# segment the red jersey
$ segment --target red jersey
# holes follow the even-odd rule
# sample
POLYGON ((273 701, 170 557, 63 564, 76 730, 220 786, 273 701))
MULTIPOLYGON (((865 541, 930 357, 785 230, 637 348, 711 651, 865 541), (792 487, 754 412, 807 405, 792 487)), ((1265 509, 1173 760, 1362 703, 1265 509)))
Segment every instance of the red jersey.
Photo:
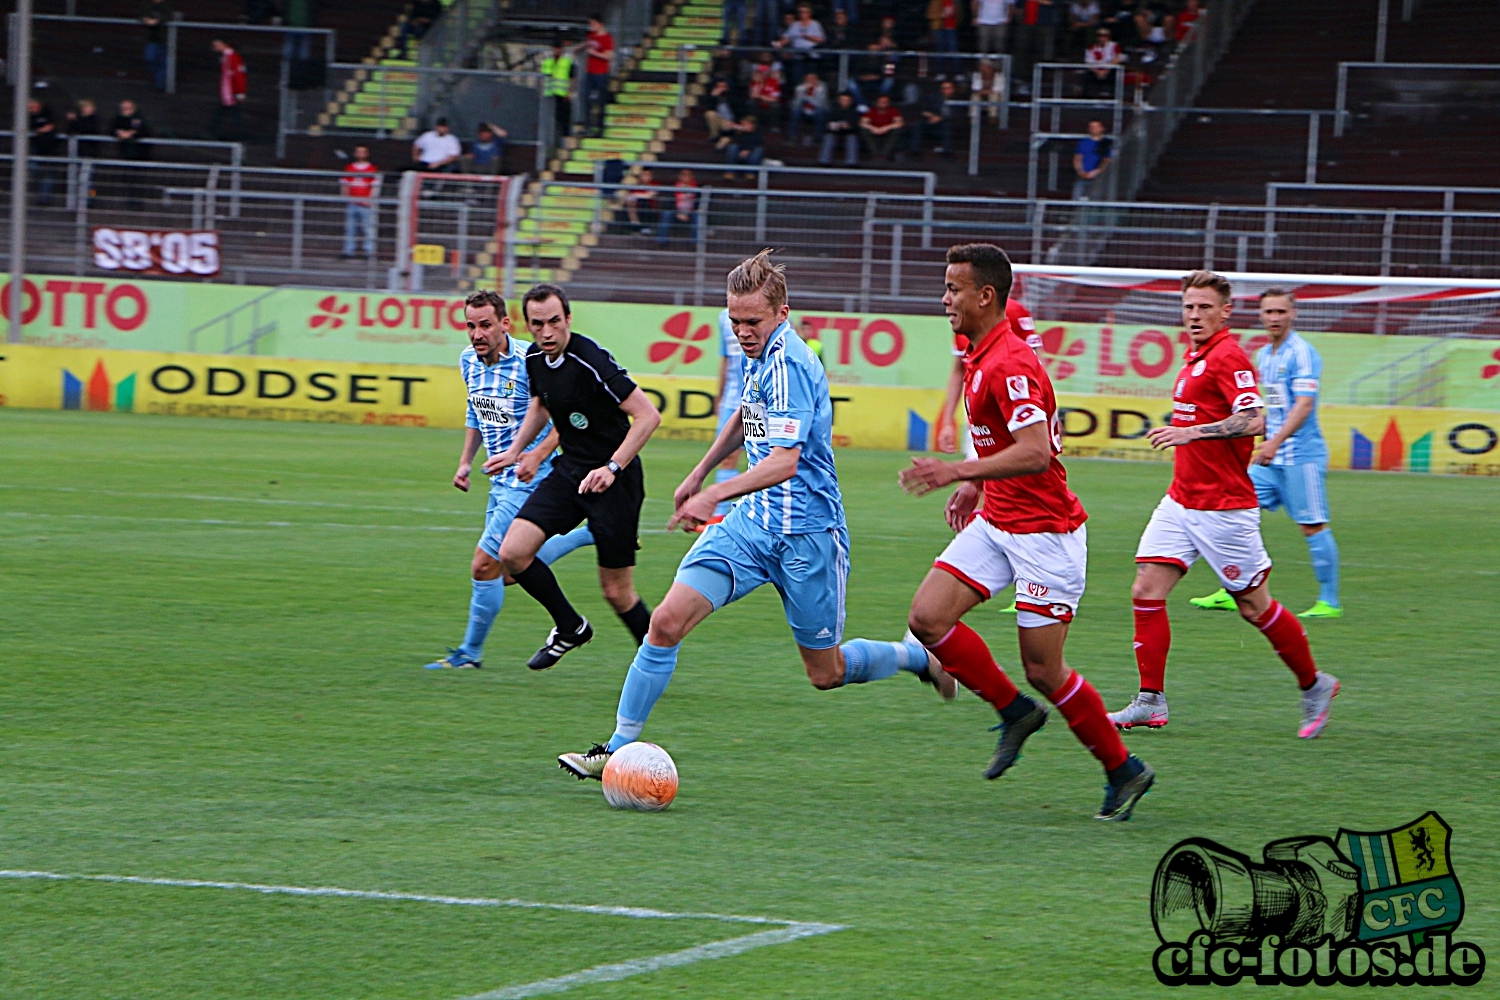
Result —
MULTIPOLYGON (((1265 406, 1256 386, 1255 367, 1226 329, 1215 334, 1200 348, 1190 351, 1174 385, 1172 426, 1198 426, 1215 423, 1241 411, 1265 406)), ((1257 495, 1247 470, 1254 440, 1249 436, 1226 439, 1203 439, 1175 448, 1174 477, 1168 494, 1185 508, 1200 510, 1225 510, 1257 508, 1257 495)))
POLYGON ((221 72, 219 92, 220 103, 224 106, 232 106, 245 99, 247 92, 247 76, 244 61, 234 49, 226 47, 220 55, 220 68, 221 72))
POLYGON ((1053 456, 1047 469, 1041 473, 982 482, 983 493, 982 516, 995 527, 1010 533, 1068 533, 1080 527, 1088 516, 1067 484, 1066 472, 1056 456, 1061 452, 1061 426, 1052 385, 1036 354, 1017 337, 1007 334, 1004 320, 964 357, 966 414, 975 447, 981 459, 993 456, 1015 443, 1013 432, 1035 424, 1047 424, 1053 456))
POLYGON ((590 32, 587 37, 587 50, 586 73, 590 75, 607 75, 611 72, 614 47, 614 39, 608 31, 590 32))
MULTIPOLYGON (((1008 299, 1006 309, 1006 317, 1012 333, 1022 339, 1036 352, 1041 349, 1041 338, 1035 331, 1034 320, 1025 306, 1015 299, 1008 299)), ((965 335, 954 334, 954 356, 963 357, 967 351, 969 342, 965 335)))
POLYGON ((361 203, 368 203, 362 200, 371 198, 379 171, 374 163, 369 161, 353 161, 346 165, 344 173, 351 175, 342 181, 346 195, 352 199, 362 199, 361 203))

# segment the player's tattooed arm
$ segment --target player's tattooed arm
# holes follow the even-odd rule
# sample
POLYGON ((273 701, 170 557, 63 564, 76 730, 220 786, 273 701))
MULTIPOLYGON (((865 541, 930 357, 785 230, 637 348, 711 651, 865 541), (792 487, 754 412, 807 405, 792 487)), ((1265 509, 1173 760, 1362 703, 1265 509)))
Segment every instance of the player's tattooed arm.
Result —
POLYGON ((1216 439, 1227 439, 1259 435, 1264 432, 1264 412, 1262 408, 1257 407, 1239 411, 1220 421, 1200 426, 1183 426, 1165 425, 1153 428, 1147 434, 1147 439, 1152 446, 1159 449, 1187 444, 1197 440, 1216 439))

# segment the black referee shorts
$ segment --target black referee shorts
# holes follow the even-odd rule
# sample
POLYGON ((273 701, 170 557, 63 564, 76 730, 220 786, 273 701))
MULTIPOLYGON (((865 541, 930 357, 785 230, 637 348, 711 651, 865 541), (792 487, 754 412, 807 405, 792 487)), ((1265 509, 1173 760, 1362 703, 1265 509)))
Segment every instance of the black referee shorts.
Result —
POLYGON ((567 533, 586 520, 593 535, 598 565, 602 568, 616 569, 634 566, 639 545, 638 534, 640 513, 644 498, 644 481, 642 463, 637 457, 617 475, 613 484, 602 493, 579 494, 578 486, 591 469, 576 470, 555 464, 552 472, 538 485, 516 516, 537 525, 549 536, 567 533))

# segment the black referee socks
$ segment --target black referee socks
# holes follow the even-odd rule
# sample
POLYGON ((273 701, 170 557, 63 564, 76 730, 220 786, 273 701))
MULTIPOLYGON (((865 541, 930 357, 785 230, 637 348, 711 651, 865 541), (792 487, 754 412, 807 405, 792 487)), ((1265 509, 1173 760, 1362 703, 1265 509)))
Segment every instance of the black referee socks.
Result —
POLYGON ((546 609, 553 619, 560 634, 570 635, 575 633, 583 626, 583 619, 572 606, 562 591, 554 575, 546 563, 535 557, 526 570, 514 575, 515 581, 534 599, 546 609))
POLYGON ((640 599, 633 607, 626 611, 616 613, 633 635, 637 646, 643 643, 649 630, 651 613, 644 600, 640 599))

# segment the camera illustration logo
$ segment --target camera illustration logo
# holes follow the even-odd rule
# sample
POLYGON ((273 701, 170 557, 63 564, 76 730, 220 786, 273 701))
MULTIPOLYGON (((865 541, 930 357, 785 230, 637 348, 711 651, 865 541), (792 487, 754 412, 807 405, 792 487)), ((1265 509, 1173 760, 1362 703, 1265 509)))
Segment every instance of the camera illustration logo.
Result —
POLYGON ((1154 873, 1151 902, 1152 922, 1162 943, 1153 956, 1154 973, 1163 985, 1235 985, 1248 976, 1260 985, 1475 985, 1483 976, 1486 960, 1480 946, 1452 939, 1463 917, 1464 901, 1450 858, 1451 827, 1433 811, 1403 826, 1383 832, 1361 833, 1340 829, 1335 839, 1318 836, 1286 838, 1265 844, 1260 862, 1211 840, 1190 837, 1166 852, 1154 873))

